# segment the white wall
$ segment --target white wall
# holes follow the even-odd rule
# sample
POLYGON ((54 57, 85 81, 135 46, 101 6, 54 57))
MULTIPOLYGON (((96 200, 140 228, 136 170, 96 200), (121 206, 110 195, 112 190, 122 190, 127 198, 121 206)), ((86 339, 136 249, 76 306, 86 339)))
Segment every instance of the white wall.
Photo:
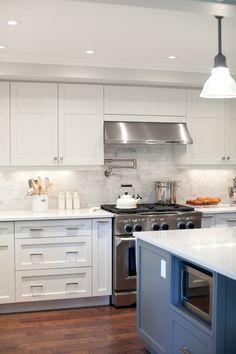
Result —
POLYGON ((180 181, 180 187, 177 194, 177 202, 184 203, 186 199, 199 195, 221 196, 223 203, 229 203, 228 188, 233 183, 232 179, 236 174, 236 170, 210 169, 185 169, 178 169, 174 166, 172 146, 160 146, 120 147, 106 147, 105 154, 105 158, 130 158, 137 157, 137 170, 114 170, 114 175, 108 178, 104 176, 104 167, 87 170, 74 170, 64 169, 50 170, 36 169, 0 170, 0 209, 18 209, 22 208, 31 209, 31 198, 26 195, 28 188, 28 178, 36 178, 39 174, 42 178, 48 176, 54 184, 52 191, 49 197, 49 204, 50 208, 57 208, 57 195, 59 191, 78 191, 81 198, 81 206, 86 207, 97 206, 107 203, 115 203, 118 195, 118 191, 121 183, 132 183, 135 189, 143 198, 143 202, 155 202, 155 196, 154 181, 167 177, 171 179, 180 181))

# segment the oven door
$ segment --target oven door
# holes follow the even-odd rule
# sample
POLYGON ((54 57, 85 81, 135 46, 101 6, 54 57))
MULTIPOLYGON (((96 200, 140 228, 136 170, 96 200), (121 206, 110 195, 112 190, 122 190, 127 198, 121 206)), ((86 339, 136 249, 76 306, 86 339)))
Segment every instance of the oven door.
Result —
POLYGON ((136 267, 135 246, 135 238, 131 236, 130 237, 120 236, 115 236, 113 239, 113 290, 115 291, 132 290, 136 290, 136 267))

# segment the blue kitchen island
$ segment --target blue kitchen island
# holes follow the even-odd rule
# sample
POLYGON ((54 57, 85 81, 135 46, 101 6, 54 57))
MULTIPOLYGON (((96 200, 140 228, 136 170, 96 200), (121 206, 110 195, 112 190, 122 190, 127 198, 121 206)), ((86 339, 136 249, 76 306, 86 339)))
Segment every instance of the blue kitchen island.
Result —
POLYGON ((212 228, 210 229, 180 230, 149 232, 138 232, 134 234, 137 239, 137 333, 144 341, 151 354, 236 354, 236 228, 212 228))

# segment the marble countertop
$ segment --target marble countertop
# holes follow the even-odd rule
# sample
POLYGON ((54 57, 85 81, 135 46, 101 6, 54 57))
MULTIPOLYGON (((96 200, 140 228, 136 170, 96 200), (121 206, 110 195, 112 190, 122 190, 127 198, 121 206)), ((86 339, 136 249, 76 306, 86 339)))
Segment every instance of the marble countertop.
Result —
POLYGON ((228 213, 232 213, 235 212, 236 214, 236 205, 231 206, 230 204, 218 204, 220 205, 212 206, 208 206, 202 207, 204 206, 198 206, 200 207, 194 206, 194 210, 202 212, 204 214, 228 213))
POLYGON ((236 280, 236 227, 230 228, 213 228, 186 230, 153 231, 143 232, 138 232, 134 233, 134 236, 139 239, 147 242, 152 245, 157 246, 175 255, 185 259, 200 266, 202 266, 235 280, 236 280))
POLYGON ((61 219, 59 220, 68 219, 93 218, 108 218, 113 217, 113 214, 99 208, 92 208, 88 209, 68 210, 63 210, 51 209, 46 212, 34 212, 31 210, 0 210, 0 222, 7 221, 14 221, 37 220, 50 220, 61 219))

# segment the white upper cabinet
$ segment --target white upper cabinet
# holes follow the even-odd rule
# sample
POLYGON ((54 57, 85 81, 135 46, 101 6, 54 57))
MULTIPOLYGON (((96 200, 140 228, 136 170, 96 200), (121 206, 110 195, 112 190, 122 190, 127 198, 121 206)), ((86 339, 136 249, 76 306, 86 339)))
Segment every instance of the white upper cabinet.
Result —
POLYGON ((12 83, 11 86, 11 164, 15 166, 26 165, 32 166, 35 165, 50 165, 57 164, 57 91, 57 84, 49 83, 12 83))
POLYGON ((0 134, 0 166, 4 165, 5 166, 10 165, 10 128, 9 107, 10 102, 9 97, 9 83, 5 82, 1 82, 0 85, 0 127, 1 125, 0 134))
POLYGON ((236 148, 235 135, 234 133, 236 129, 236 101, 232 100, 210 99, 200 98, 200 91, 195 89, 187 91, 187 125, 194 144, 185 146, 179 146, 175 147, 177 160, 177 164, 202 165, 228 165, 236 163, 236 148))
POLYGON ((59 161, 60 165, 104 165, 103 131, 103 89, 102 85, 71 84, 59 84, 59 161))
POLYGON ((104 86, 104 106, 105 120, 121 120, 138 121, 143 120, 145 115, 145 121, 174 122, 182 122, 186 121, 186 89, 178 88, 145 87, 131 86, 104 86), (122 114, 122 118, 118 116, 122 114), (118 115, 117 117, 113 115, 118 115))

